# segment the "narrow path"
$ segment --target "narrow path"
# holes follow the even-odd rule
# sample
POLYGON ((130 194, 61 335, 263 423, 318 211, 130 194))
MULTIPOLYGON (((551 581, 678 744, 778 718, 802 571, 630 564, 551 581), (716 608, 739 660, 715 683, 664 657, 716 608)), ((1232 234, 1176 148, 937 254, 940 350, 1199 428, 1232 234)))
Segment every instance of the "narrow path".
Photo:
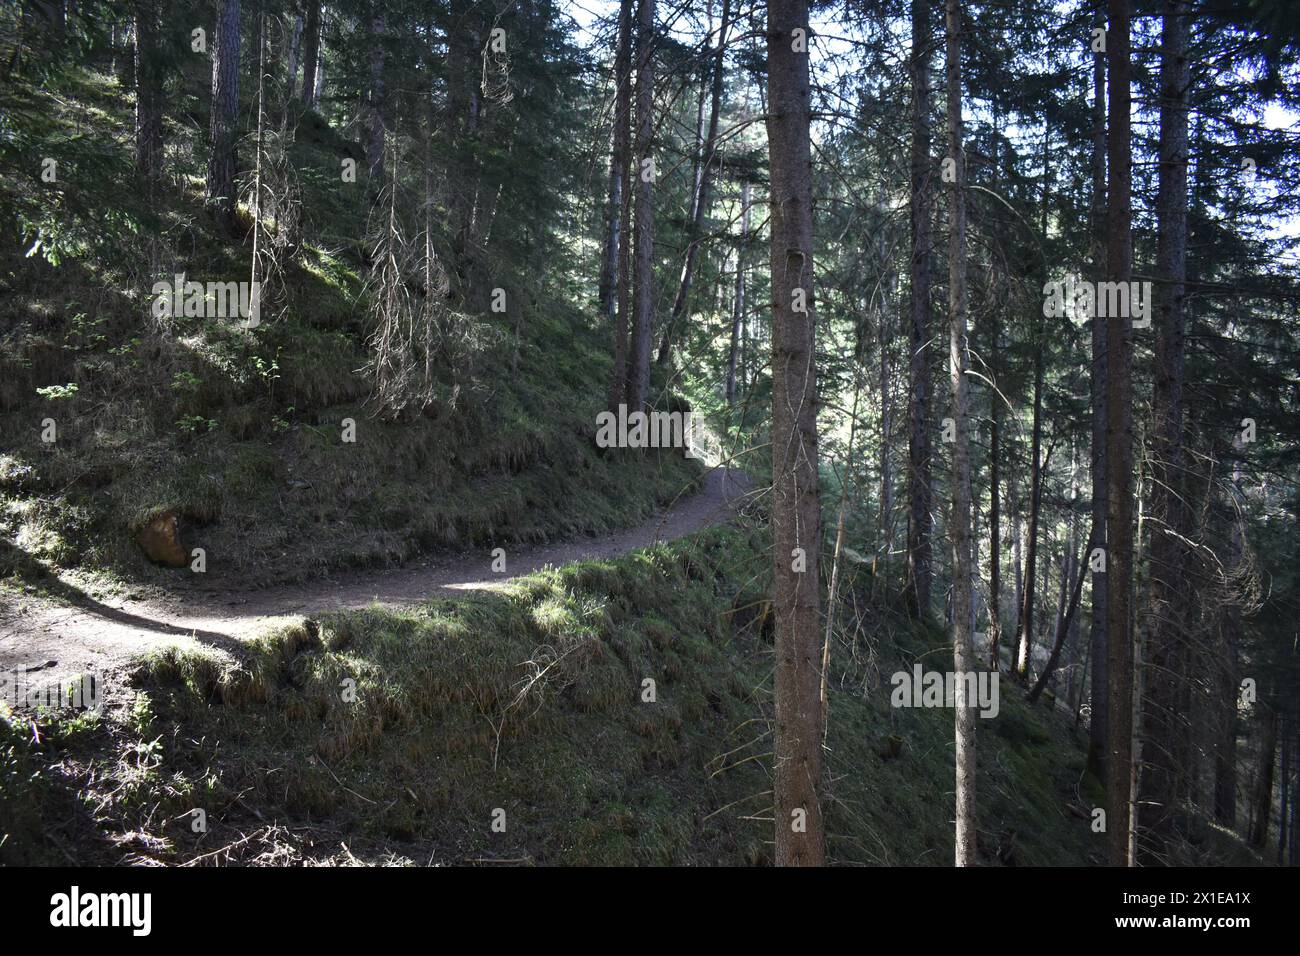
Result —
POLYGON ((752 484, 741 471, 714 468, 702 478, 702 489, 637 527, 607 536, 581 539, 535 548, 506 549, 506 572, 492 572, 491 547, 456 556, 440 556, 418 565, 375 571, 348 571, 291 586, 210 593, 150 601, 123 599, 103 603, 85 595, 67 603, 25 597, 0 606, 0 672, 39 667, 41 682, 80 672, 116 673, 136 655, 164 645, 206 645, 228 653, 237 652, 241 643, 274 623, 326 611, 380 604, 402 607, 417 604, 437 594, 491 587, 549 565, 561 565, 585 559, 617 556, 659 542, 672 541, 730 518, 752 484))

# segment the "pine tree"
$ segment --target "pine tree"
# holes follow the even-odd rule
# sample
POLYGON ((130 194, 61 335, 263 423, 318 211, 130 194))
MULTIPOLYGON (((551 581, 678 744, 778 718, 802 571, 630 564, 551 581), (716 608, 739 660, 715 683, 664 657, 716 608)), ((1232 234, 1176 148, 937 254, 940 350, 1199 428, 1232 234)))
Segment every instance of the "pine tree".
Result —
POLYGON ((822 721, 820 699, 820 517, 818 497, 817 390, 814 337, 812 184, 807 0, 770 0, 768 11, 768 95, 767 126, 771 182, 772 384, 773 524, 776 636, 775 820, 777 865, 820 866, 826 858, 822 799, 822 721))
MULTIPOLYGON (((949 370, 955 438, 953 455, 952 508, 949 531, 953 554, 953 610, 954 668, 959 680, 975 671, 970 614, 972 573, 970 427, 970 403, 966 361, 967 284, 966 265, 966 181, 962 113, 961 70, 962 14, 959 0, 946 0, 945 22, 948 158, 954 165, 950 192, 949 260, 949 370)), ((977 849, 975 804, 976 774, 975 704, 963 684, 954 701, 956 772, 955 862, 957 866, 975 866, 977 849)))
POLYGON ((929 360, 931 315, 930 292, 933 202, 932 159, 930 153, 930 105, 931 11, 930 0, 911 0, 911 49, 909 63, 911 79, 911 152, 910 181, 911 255, 911 311, 909 385, 908 554, 908 603, 915 617, 927 616, 930 604, 931 561, 930 366, 929 360))
POLYGON ((634 149, 635 163, 635 243, 633 273, 633 314, 627 377, 627 404, 631 410, 643 410, 650 401, 650 369, 653 323, 654 289, 654 191, 655 157, 653 151, 654 113, 655 0, 638 0, 638 18, 636 36, 637 69, 635 110, 636 136, 634 149))
MULTIPOLYGON (((1132 329, 1131 317, 1096 318, 1107 323, 1107 563, 1108 717, 1107 824, 1109 859, 1112 866, 1132 865, 1131 837, 1134 655, 1131 611, 1133 579, 1133 528, 1132 329)), ((1128 0, 1109 0, 1109 24, 1106 36, 1108 63, 1108 157, 1107 280, 1127 285, 1132 276, 1130 95, 1130 14, 1128 0)))
POLYGON ((207 177, 206 199, 215 205, 219 221, 229 230, 234 229, 237 204, 235 183, 237 122, 239 98, 240 54, 240 0, 219 0, 217 26, 213 55, 210 136, 210 153, 207 177))

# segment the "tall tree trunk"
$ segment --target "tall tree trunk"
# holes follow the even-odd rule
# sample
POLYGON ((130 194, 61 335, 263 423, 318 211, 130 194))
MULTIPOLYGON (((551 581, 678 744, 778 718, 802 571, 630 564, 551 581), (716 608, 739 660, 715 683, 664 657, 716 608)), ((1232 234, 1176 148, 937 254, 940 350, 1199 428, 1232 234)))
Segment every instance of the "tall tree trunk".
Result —
MULTIPOLYGON (((1108 742, 1108 665, 1106 579, 1104 570, 1093 570, 1091 579, 1090 676, 1091 715, 1089 722, 1088 768, 1104 784, 1108 742)), ((1106 439, 1107 325, 1095 318, 1091 323, 1091 516, 1099 547, 1104 547, 1106 540, 1107 462, 1106 439)), ((1092 280, 1101 281, 1105 273, 1106 155, 1105 52, 1093 52, 1093 139, 1091 168, 1092 194, 1090 231, 1092 238, 1092 280)))
MULTIPOLYGON (((879 456, 880 481, 878 526, 882 560, 882 573, 887 574, 887 568, 893 548, 893 480, 891 464, 893 421, 890 398, 891 390, 891 371, 889 345, 893 334, 890 304, 883 289, 892 287, 892 282, 882 282, 882 291, 877 310, 879 365, 879 386, 881 406, 879 456)), ((888 262, 883 231, 878 238, 878 250, 881 262, 888 262)))
MULTIPOLYGON (((1023 601, 1018 610, 1018 637, 1014 671, 1015 677, 1023 682, 1028 680, 1031 657, 1037 581, 1037 562, 1044 466, 1042 459, 1042 433, 1044 377, 1045 373, 1045 331, 1041 310, 1035 320, 1033 411, 1031 430, 1030 508, 1027 533, 1023 601)), ((1050 125, 1044 124, 1043 159, 1044 176, 1041 215, 1042 219, 1041 233, 1045 242, 1049 220, 1048 210, 1050 155, 1050 125)))
MULTIPOLYGON (((130 39, 129 35, 132 31, 129 24, 120 24, 114 23, 109 45, 113 51, 113 57, 112 72, 117 76, 119 84, 123 89, 133 87, 135 83, 134 68, 134 57, 122 49, 122 42, 130 39)), ((18 56, 17 49, 14 56, 18 56)))
POLYGON ((638 0, 636 107, 636 186, 634 274, 634 305, 627 391, 629 410, 643 410, 649 402, 650 376, 650 356, 652 344, 654 283, 653 278, 654 251, 653 168, 652 142, 653 132, 653 59, 655 0, 638 0))
POLYGON ((817 397, 813 284, 812 194, 807 0, 769 0, 767 25, 769 98, 766 124, 769 143, 772 323, 772 416, 775 643, 775 857, 777 865, 823 865, 825 854, 822 804, 822 722, 819 698, 820 522, 818 494, 817 397))
POLYGON ((1067 603, 1063 603, 1062 608, 1058 611, 1055 637, 1052 649, 1042 671, 1027 697, 1028 702, 1032 704, 1037 700, 1050 680, 1057 666, 1081 596, 1083 582, 1087 575, 1086 557, 1096 538, 1095 529, 1085 545, 1083 554, 1084 560, 1079 562, 1076 569, 1072 566, 1073 536, 1063 563, 1061 582, 1062 587, 1061 596, 1065 596, 1065 586, 1071 575, 1072 570, 1078 571, 1074 576, 1074 584, 1067 603))
MULTIPOLYGON (((1107 498, 1107 593, 1109 765, 1107 779, 1107 831, 1110 864, 1116 866, 1132 865, 1131 838, 1134 655, 1132 621, 1133 545, 1132 329, 1130 317, 1107 318, 1107 449, 1108 453, 1107 498)), ((1111 282, 1129 283, 1132 271, 1131 203, 1131 170, 1130 13, 1128 0, 1109 0, 1109 27, 1106 37, 1109 88, 1108 157, 1109 161, 1107 274, 1111 282)))
POLYGON ((481 104, 481 42, 477 12, 472 0, 451 0, 447 33, 447 93, 448 127, 457 176, 449 182, 448 214, 453 266, 462 292, 468 277, 475 197, 477 193, 479 161, 476 145, 478 139, 481 104))
MULTIPOLYGON (((1082 645, 1082 661, 1079 668, 1077 683, 1077 692, 1073 700, 1074 728, 1078 729, 1082 715, 1082 705, 1085 698, 1085 692, 1089 691, 1086 685, 1090 670, 1091 641, 1082 645)), ((1094 542, 1096 533, 1094 528, 1094 542)))
POLYGON ((286 94, 287 99, 293 99, 297 90, 297 77, 300 61, 302 36, 304 25, 304 19, 302 13, 295 13, 292 18, 292 29, 288 30, 285 38, 287 69, 286 94))
POLYGON ((322 6, 320 13, 319 42, 319 51, 316 58, 315 79, 310 106, 314 109, 319 109, 325 82, 325 46, 326 40, 329 35, 330 13, 327 7, 322 6))
POLYGON ((321 3, 317 0, 306 0, 306 7, 302 56, 303 64, 303 81, 301 91, 301 101, 309 108, 315 108, 318 104, 316 86, 318 63, 320 56, 321 34, 321 3))
POLYGON ((1281 719, 1281 771, 1279 779, 1279 836, 1277 858, 1277 865, 1284 865, 1288 840, 1290 781, 1290 743, 1288 737, 1288 721, 1284 713, 1281 719))
MULTIPOLYGON (((990 406, 990 483, 989 506, 990 570, 988 642, 990 669, 995 673, 1000 672, 1000 649, 1002 633, 1002 587, 1001 566, 1002 560, 1000 487, 1001 483, 1001 462, 1002 396, 999 391, 1002 326, 999 310, 993 309, 989 314, 987 350, 989 357, 988 366, 994 385, 988 390, 990 406)), ((993 151, 992 164, 993 188, 997 192, 1001 186, 1000 140, 1002 133, 1000 104, 994 103, 992 147, 993 151)))
MULTIPOLYGON (((1018 624, 1019 610, 1023 603, 1023 567, 1020 499, 1016 473, 1013 469, 1008 476, 1006 504, 1011 521, 1011 542, 1013 579, 1015 606, 1018 624)), ((1013 669, 1015 665, 1015 659, 1013 655, 1010 662, 1013 669)))
POLYGON ((1252 801, 1252 824, 1249 837, 1250 845, 1261 850, 1267 846, 1272 806, 1272 796, 1274 783, 1275 754, 1277 747, 1277 728, 1278 720, 1276 710, 1269 707, 1261 710, 1260 721, 1262 725, 1258 756, 1258 769, 1252 801))
POLYGON ((253 190, 251 215, 252 221, 252 251, 250 273, 250 313, 246 320, 259 321, 260 303, 259 260, 262 241, 262 167, 265 127, 265 54, 267 42, 266 29, 266 17, 262 8, 262 0, 258 0, 257 7, 256 55, 257 73, 257 102, 253 190))
MULTIPOLYGON (((1066 660, 1064 667, 1067 673, 1065 693, 1066 709, 1075 716, 1077 722, 1080 681, 1079 669, 1080 657, 1080 649, 1078 637, 1078 614, 1070 618, 1065 638, 1066 660)), ((1086 580, 1086 561, 1076 561, 1072 569, 1073 574, 1082 575, 1086 580)), ((1082 557, 1086 558, 1086 551, 1082 557)))
POLYGON ((914 617, 922 618, 929 613, 931 582, 931 471, 929 342, 933 204, 930 117, 931 0, 911 0, 911 51, 909 61, 911 82, 910 213, 911 239, 910 283, 911 287, 911 315, 909 377, 908 555, 907 604, 914 617))
POLYGON ((1033 415, 1031 431, 1030 506, 1026 535, 1024 582, 1021 603, 1018 610, 1017 647, 1013 674, 1022 681, 1027 680, 1031 654, 1037 578, 1037 565, 1043 468, 1041 452, 1042 398, 1044 370, 1042 332, 1041 327, 1036 334, 1033 415))
POLYGON ((831 640, 834 629, 840 569, 845 539, 846 521, 854 475, 853 460, 857 433, 858 411, 862 387, 862 374, 860 366, 855 364, 853 370, 854 384, 852 410, 849 417, 850 431, 846 450, 839 503, 826 611, 826 618, 820 668, 820 697, 822 733, 826 731, 831 640))
POLYGON ((1236 614, 1226 607, 1221 615, 1223 639, 1217 663, 1217 696, 1216 744, 1214 750, 1214 815, 1217 822, 1235 831, 1237 824, 1238 677, 1237 668, 1236 614))
POLYGON ((1294 775, 1298 757, 1300 757, 1300 749, 1293 729, 1290 744, 1292 752, 1292 758, 1291 765, 1293 774, 1289 816, 1290 820, 1287 857, 1288 865, 1297 866, 1297 801, 1296 797, 1297 781, 1294 775))
MULTIPOLYGON (((991 671, 1000 671, 1001 616, 1001 519, 1000 499, 1001 415, 1001 396, 994 391, 990 395, 991 412, 990 419, 990 494, 989 501, 990 573, 989 628, 988 639, 991 671)), ((996 356, 998 349, 998 323, 994 317, 991 354, 996 356)))
POLYGON ((725 75, 725 52, 731 17, 731 0, 723 0, 716 53, 712 71, 708 127, 699 158, 699 168, 694 196, 690 236, 671 314, 663 336, 657 360, 659 365, 666 366, 671 353, 672 338, 686 313, 699 249, 703 239, 703 223, 708 211, 711 186, 711 171, 714 164, 725 75))
POLYGON ((633 191, 631 187, 634 173, 632 150, 629 143, 623 174, 624 184, 620 222, 618 276, 614 333, 614 376, 611 408, 628 399, 629 375, 630 332, 632 321, 632 288, 633 284, 632 265, 633 191))
MULTIPOLYGON (((1241 623, 1240 609, 1234 602, 1226 602, 1220 612, 1220 647, 1217 664, 1217 687, 1218 709, 1214 796, 1216 821, 1233 830, 1237 829, 1238 737, 1238 703, 1240 671, 1239 650, 1241 623)), ((1234 506, 1228 509, 1229 528, 1226 535, 1229 543, 1227 565, 1230 575, 1238 569, 1243 556, 1244 546, 1242 525, 1234 506)), ((1241 462, 1239 458, 1233 468, 1232 485, 1233 505, 1242 499, 1241 481, 1242 473, 1241 462)), ((1234 443, 1235 450, 1241 452, 1241 440, 1239 435, 1234 443)))
MULTIPOLYGON (((953 592, 954 668, 959 678, 975 671, 970 614, 972 592, 969 388, 966 372, 966 179, 962 121, 961 66, 961 12, 959 0, 945 0, 948 152, 956 167, 950 197, 949 276, 949 366, 955 436, 950 534, 954 556, 953 592)), ((971 866, 977 862, 975 801, 976 773, 975 701, 970 699, 964 683, 955 700, 955 866, 971 866)))
POLYGON ((365 150, 372 194, 377 194, 383 185, 385 173, 384 160, 387 123, 386 113, 385 60, 386 16, 381 12, 373 12, 368 22, 368 29, 370 45, 370 81, 368 93, 365 150))
POLYGON ((1072 445, 1070 470, 1071 480, 1071 502, 1065 546, 1061 555, 1058 582, 1057 608, 1054 637, 1046 664, 1036 680, 1028 698, 1031 703, 1035 701, 1050 680, 1059 663, 1060 655, 1067 642, 1086 572, 1080 569, 1086 562, 1087 552, 1091 545, 1091 538, 1085 548, 1083 560, 1076 560, 1075 552, 1078 544, 1077 481, 1077 459, 1072 445), (1069 583, 1077 577, 1078 582, 1073 591, 1069 583))
POLYGON ((159 18, 158 0, 135 0, 135 57, 136 67, 135 162, 137 171, 147 180, 155 180, 161 177, 163 164, 162 73, 159 62, 158 38, 159 18))
POLYGON ((210 154, 207 175, 206 199, 216 207, 218 220, 229 232, 234 230, 237 199, 235 191, 236 145, 236 124, 238 113, 240 61, 240 0, 219 0, 213 58, 210 127, 210 154))
POLYGON ((745 252, 749 239, 750 217, 750 183, 746 181, 741 184, 741 237, 737 247, 736 262, 736 272, 732 305, 732 324, 725 394, 729 405, 734 405, 736 400, 736 381, 738 348, 742 344, 745 310, 745 252))
MULTIPOLYGON (((630 140, 631 66, 631 34, 632 0, 621 0, 619 9, 617 47, 614 64, 615 104, 613 119, 613 144, 611 154, 606 205, 605 234, 598 291, 598 297, 601 313, 609 319, 611 328, 615 328, 618 316, 618 286, 625 278, 619 272, 621 227, 630 140)), ((615 381, 621 380, 620 360, 625 365, 626 329, 622 332, 624 354, 619 355, 619 335, 615 332, 615 381)), ((614 404, 622 399, 622 385, 615 385, 614 404)))
POLYGON ((1141 851, 1139 861, 1146 865, 1162 863, 1173 829, 1176 798, 1176 777, 1189 768, 1175 766, 1179 740, 1184 737, 1188 712, 1178 705, 1182 687, 1189 674, 1186 610, 1190 597, 1185 584, 1195 557, 1183 544, 1190 537, 1190 516, 1186 504, 1183 458, 1183 393, 1187 235, 1188 89, 1189 84, 1187 0, 1164 0, 1160 87, 1159 179, 1157 203, 1157 300, 1155 338, 1155 379, 1152 406, 1150 592, 1149 656, 1142 707, 1144 753, 1139 822, 1141 851))

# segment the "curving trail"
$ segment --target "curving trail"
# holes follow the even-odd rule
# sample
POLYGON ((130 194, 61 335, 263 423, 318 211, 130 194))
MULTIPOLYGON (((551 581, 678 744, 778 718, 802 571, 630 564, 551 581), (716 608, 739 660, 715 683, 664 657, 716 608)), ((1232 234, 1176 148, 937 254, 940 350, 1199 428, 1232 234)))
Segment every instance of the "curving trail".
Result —
POLYGON ((714 468, 703 477, 700 490, 637 527, 606 536, 580 539, 533 548, 507 549, 507 571, 499 574, 491 570, 491 548, 452 557, 440 556, 421 564, 391 569, 343 572, 296 585, 176 596, 155 600, 114 599, 103 603, 70 586, 61 589, 70 596, 66 602, 40 598, 0 599, 0 672, 39 667, 40 681, 82 672, 117 674, 135 656, 164 645, 206 645, 228 654, 238 653, 242 641, 275 624, 321 612, 380 604, 394 606, 412 606, 439 594, 491 587, 550 565, 561 565, 585 559, 617 556, 659 542, 672 541, 731 518, 753 483, 739 470, 714 468))

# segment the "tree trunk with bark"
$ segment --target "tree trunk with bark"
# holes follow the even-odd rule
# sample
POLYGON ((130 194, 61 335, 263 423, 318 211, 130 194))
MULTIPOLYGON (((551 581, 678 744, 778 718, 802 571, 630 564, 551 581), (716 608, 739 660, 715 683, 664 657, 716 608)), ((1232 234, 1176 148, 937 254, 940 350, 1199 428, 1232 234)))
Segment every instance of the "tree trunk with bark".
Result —
MULTIPOLYGON (((1026 544, 1023 602, 1018 609, 1017 647, 1013 675, 1022 682, 1027 682, 1029 677, 1037 587, 1037 562, 1042 494, 1045 465, 1042 459, 1042 434, 1045 363, 1045 330, 1041 310, 1035 320, 1033 407, 1031 431, 1030 504, 1026 544)), ((1044 125, 1043 160, 1044 176, 1041 212, 1042 219, 1041 234, 1046 239, 1049 216, 1050 125, 1044 125)))
POLYGON ((236 126, 238 113, 240 62, 240 0, 220 0, 217 11, 217 26, 213 52, 211 113, 210 118, 210 153, 207 174, 206 199, 215 206, 218 219, 227 231, 234 231, 237 202, 235 183, 236 157, 236 126))
MULTIPOLYGON (((1109 767, 1107 777, 1107 827, 1109 859, 1112 866, 1133 865, 1131 839, 1134 654, 1132 624, 1133 539, 1132 325, 1129 317, 1097 319, 1109 323, 1107 331, 1107 493, 1107 594, 1109 767)), ((1109 175, 1107 231, 1107 276, 1111 282, 1129 283, 1132 272, 1131 199, 1131 172, 1130 13, 1128 0, 1109 0, 1109 28, 1105 39, 1109 66, 1108 157, 1109 175)))
POLYGON ((627 404, 631 411, 643 410, 649 401, 653 317, 654 209, 654 158, 652 152, 653 126, 653 61, 655 0, 638 0, 636 105, 635 182, 635 230, 633 315, 627 386, 627 404))
MULTIPOLYGON (((1020 498, 1016 473, 1013 469, 1008 476, 1006 501, 1007 511, 1011 520, 1011 542, 1015 611, 1018 625, 1019 610, 1023 602, 1023 566, 1020 498)), ((1015 666, 1014 654, 1011 658, 1011 668, 1015 666)))
POLYGON ((252 230, 252 251, 250 271, 250 287, 253 291, 250 300, 250 319, 256 322, 260 305, 259 257, 262 250, 262 199, 263 191, 262 168, 265 138, 265 55, 267 42, 266 29, 266 17, 258 3, 256 44, 257 84, 257 101, 253 190, 251 208, 252 230))
POLYGON ((736 260, 736 269, 732 305, 732 323, 725 393, 728 405, 735 405, 737 392, 736 381, 738 353, 744 331, 745 301, 745 252, 748 246, 750 222, 750 182, 744 182, 741 186, 741 237, 737 247, 736 260))
POLYGON ((161 177, 163 169, 163 130, 162 115, 163 81, 158 49, 159 9, 158 0, 135 0, 135 60, 136 66, 135 161, 136 169, 145 180, 153 181, 161 177))
MULTIPOLYGON (((1235 831, 1237 824, 1238 723, 1240 610, 1234 605, 1228 604, 1220 611, 1220 647, 1217 664, 1217 696, 1219 704, 1215 752, 1214 810, 1216 821, 1235 831)), ((1241 530, 1235 516, 1230 513, 1232 524, 1228 536, 1229 543, 1228 566, 1229 574, 1236 570, 1242 558, 1243 546, 1241 530)), ((1234 469, 1233 490, 1238 496, 1241 470, 1239 463, 1234 469)))
POLYGON ((673 337, 686 313, 699 250, 703 239, 703 224, 708 211, 711 188, 711 171, 714 166, 725 74, 725 52, 731 17, 731 0, 723 0, 717 45, 711 77, 709 116, 707 130, 700 153, 690 228, 690 236, 671 314, 665 330, 657 361, 660 366, 666 366, 670 357, 673 337))
POLYGON ((1147 865, 1165 863, 1166 847, 1175 826, 1177 777, 1190 769, 1178 766, 1179 740, 1186 736, 1188 713, 1179 703, 1189 672, 1186 609, 1191 597, 1185 585, 1195 557, 1183 543, 1190 539, 1190 514, 1186 505, 1183 440, 1183 400, 1187 234, 1189 35, 1186 0, 1164 0, 1161 53, 1159 162, 1157 208, 1157 271, 1155 323, 1155 378, 1152 407, 1150 585, 1149 653, 1142 707, 1144 754, 1139 820, 1141 853, 1138 861, 1147 865))
POLYGON ((771 183, 772 417, 775 646, 775 858, 777 865, 823 865, 825 856, 822 791, 822 722, 820 702, 820 602, 819 557, 821 536, 818 494, 817 398, 813 280, 812 194, 807 0, 770 0, 768 8, 768 82, 767 127, 771 183))
POLYGON ((1288 736, 1288 720, 1284 714, 1281 719, 1281 745, 1280 750, 1281 762, 1279 782, 1279 835, 1277 857, 1277 865, 1284 865, 1288 841, 1289 813, 1291 796, 1290 789, 1290 742, 1288 736))
POLYGON ((628 278, 620 269, 622 228, 630 151, 631 129, 631 58, 632 0, 621 0, 619 10, 617 48, 614 65, 615 103, 613 122, 613 137, 608 184, 604 243, 598 292, 600 311, 608 319, 614 334, 614 379, 611 389, 611 408, 624 399, 624 379, 626 367, 627 327, 619 322, 619 288, 628 278))
MULTIPOLYGON (((1055 671, 1081 596, 1083 583, 1087 575, 1087 566, 1086 557, 1096 538, 1095 529, 1090 535, 1083 552, 1084 560, 1080 561, 1073 577, 1075 582, 1069 596, 1068 602, 1063 605, 1057 616, 1055 639, 1048 660, 1027 697, 1029 703, 1034 703, 1046 687, 1055 671)), ((1063 598, 1065 593, 1064 588, 1073 570, 1071 561, 1067 558, 1063 563, 1061 581, 1063 598)), ((1073 540, 1070 545, 1073 550, 1073 540)))
POLYGON ((1026 534, 1023 589, 1018 610, 1017 645, 1013 673, 1020 681, 1027 681, 1030 664, 1037 580, 1037 564, 1043 470, 1041 458, 1041 444, 1043 365, 1042 329, 1038 328, 1035 355, 1033 418, 1031 432, 1030 505, 1026 534))
MULTIPOLYGON (((990 426, 990 495, 989 499, 990 571, 989 624, 988 642, 991 668, 994 672, 1000 671, 1001 615, 1001 520, 1000 497, 1001 417, 1001 396, 994 392, 990 396, 991 407, 990 426)), ((998 345, 995 325, 992 351, 995 355, 998 345)))
POLYGON ((285 53, 287 78, 285 89, 286 99, 293 99, 297 90, 297 77, 301 54, 301 44, 304 25, 304 19, 302 13, 296 13, 291 17, 292 27, 286 32, 285 41, 285 53))
POLYGON ((1259 722, 1262 726, 1258 756, 1259 761, 1252 801, 1252 823, 1249 836, 1250 846, 1262 850, 1267 846, 1273 798, 1275 758, 1277 746, 1277 712, 1270 707, 1262 710, 1259 722))
MULTIPOLYGON (((893 420, 890 398, 892 389, 889 345, 893 334, 890 321, 891 311, 886 297, 882 292, 877 309, 878 348, 879 358, 879 389, 881 405, 880 422, 879 467, 880 475, 878 520, 882 573, 886 574, 893 547, 893 479, 891 463, 893 420)), ((887 262, 883 232, 879 238, 879 251, 882 262, 887 262)), ((884 286, 888 287, 892 284, 885 281, 884 286)))
POLYGON ((911 614, 919 620, 929 613, 931 582, 931 471, 929 342, 933 204, 930 117, 931 0, 911 0, 911 51, 909 62, 911 84, 910 222, 911 226, 911 312, 909 380, 908 552, 907 604, 911 614))
MULTIPOLYGON (((955 432, 952 503, 949 531, 953 550, 953 611, 954 667, 959 679, 975 670, 971 626, 972 589, 969 388, 966 372, 966 179, 962 121, 961 64, 962 17, 959 0, 945 0, 948 151, 956 169, 950 192, 949 279, 949 369, 955 432)), ((975 797, 976 775, 975 702, 966 692, 964 682, 955 699, 955 866, 972 866, 977 862, 975 797)))
MULTIPOLYGON (((1104 785, 1108 740, 1107 720, 1108 666, 1106 579, 1104 570, 1093 570, 1091 577, 1090 677, 1091 713, 1089 724, 1088 768, 1104 785)), ((1091 327, 1091 516, 1098 546, 1104 547, 1106 540, 1107 461, 1106 438, 1107 325, 1094 317, 1091 327)), ((1090 231, 1092 235, 1092 278, 1098 282, 1105 277, 1106 151, 1105 53, 1093 52, 1093 143, 1091 169, 1092 195, 1090 231)))
POLYGON ((451 258, 458 285, 463 291, 470 265, 474 206, 479 177, 479 163, 477 147, 481 106, 481 62, 482 39, 479 32, 478 14, 472 0, 451 0, 447 33, 447 125, 456 175, 448 179, 448 226, 451 237, 451 258))
POLYGON ((384 163, 387 123, 386 113, 385 64, 386 59, 385 40, 387 30, 385 15, 381 12, 373 12, 368 22, 368 29, 370 45, 370 82, 367 99, 365 153, 372 194, 377 194, 383 185, 385 173, 384 163))
POLYGON ((301 97, 303 104, 309 108, 316 108, 318 104, 317 93, 317 74, 320 55, 321 35, 321 5, 319 0, 307 0, 304 27, 303 52, 303 78, 301 97))

